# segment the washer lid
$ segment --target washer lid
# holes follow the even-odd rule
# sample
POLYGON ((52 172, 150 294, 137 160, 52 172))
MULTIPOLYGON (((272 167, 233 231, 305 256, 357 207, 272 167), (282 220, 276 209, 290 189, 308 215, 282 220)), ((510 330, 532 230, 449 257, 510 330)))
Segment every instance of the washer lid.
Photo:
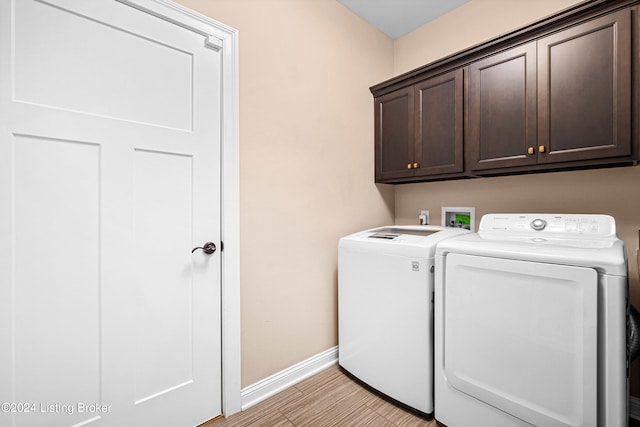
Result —
POLYGON ((617 237, 615 223, 612 217, 605 215, 561 215, 539 214, 490 214, 483 217, 478 233, 469 234, 445 241, 438 245, 437 254, 443 255, 449 252, 471 254, 500 258, 535 261, 548 263, 592 267, 604 274, 627 276, 627 263, 624 242, 617 237), (543 227, 540 222, 533 223, 537 218, 547 223, 543 227))
POLYGON ((471 233, 466 229, 435 226, 386 226, 363 231, 340 238, 339 247, 344 248, 346 247, 360 251, 370 251, 392 253, 396 255, 417 256, 430 258, 434 256, 437 243, 452 237, 471 233))

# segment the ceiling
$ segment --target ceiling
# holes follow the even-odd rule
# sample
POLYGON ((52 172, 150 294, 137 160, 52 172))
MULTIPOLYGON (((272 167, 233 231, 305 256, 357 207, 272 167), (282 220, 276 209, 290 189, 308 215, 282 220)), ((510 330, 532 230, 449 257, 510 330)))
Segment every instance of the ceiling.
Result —
POLYGON ((397 38, 458 7, 471 0, 336 0, 393 39, 397 38))

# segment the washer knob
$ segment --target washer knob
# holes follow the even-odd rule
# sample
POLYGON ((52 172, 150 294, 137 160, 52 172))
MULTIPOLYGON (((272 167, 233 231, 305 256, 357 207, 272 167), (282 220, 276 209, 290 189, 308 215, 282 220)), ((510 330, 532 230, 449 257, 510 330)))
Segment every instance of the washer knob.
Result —
POLYGON ((547 225, 547 223, 545 220, 541 219, 534 219, 530 224, 531 228, 532 228, 537 231, 543 230, 547 225))

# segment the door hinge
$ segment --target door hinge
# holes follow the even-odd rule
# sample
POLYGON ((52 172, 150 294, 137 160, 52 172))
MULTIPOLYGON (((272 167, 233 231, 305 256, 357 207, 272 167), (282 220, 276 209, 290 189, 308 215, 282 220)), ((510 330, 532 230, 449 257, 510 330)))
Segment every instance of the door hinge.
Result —
POLYGON ((224 243, 222 240, 220 243, 220 250, 223 251, 224 251, 224 243))

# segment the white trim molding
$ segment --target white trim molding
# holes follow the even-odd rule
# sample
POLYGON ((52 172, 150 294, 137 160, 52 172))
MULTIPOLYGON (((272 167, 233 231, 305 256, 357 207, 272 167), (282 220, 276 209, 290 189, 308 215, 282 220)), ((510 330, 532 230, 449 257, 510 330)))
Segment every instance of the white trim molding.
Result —
POLYGON ((243 411, 258 403, 299 382, 337 363, 338 361, 338 346, 335 346, 264 379, 245 388, 241 391, 242 409, 243 411))
POLYGON ((223 414, 229 416, 241 410, 240 305, 240 235, 239 154, 239 107, 238 34, 237 30, 169 0, 117 0, 123 3, 204 36, 203 44, 222 52, 222 75, 221 168, 221 240, 225 243, 222 255, 221 299, 222 321, 222 406, 223 414))

